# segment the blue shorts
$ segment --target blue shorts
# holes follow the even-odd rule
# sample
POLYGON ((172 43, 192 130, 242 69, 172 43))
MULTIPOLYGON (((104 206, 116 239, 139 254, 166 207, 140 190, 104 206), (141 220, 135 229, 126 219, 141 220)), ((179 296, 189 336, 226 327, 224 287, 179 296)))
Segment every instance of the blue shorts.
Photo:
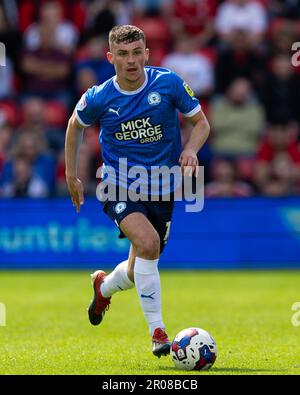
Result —
POLYGON ((170 201, 144 201, 140 200, 135 202, 129 200, 125 201, 119 200, 102 202, 103 206, 103 210, 118 227, 120 231, 119 238, 124 238, 126 237, 119 227, 122 220, 128 215, 132 213, 137 212, 144 214, 148 219, 156 230, 160 238, 160 252, 162 252, 167 242, 169 234, 174 205, 174 197, 171 195, 170 201))

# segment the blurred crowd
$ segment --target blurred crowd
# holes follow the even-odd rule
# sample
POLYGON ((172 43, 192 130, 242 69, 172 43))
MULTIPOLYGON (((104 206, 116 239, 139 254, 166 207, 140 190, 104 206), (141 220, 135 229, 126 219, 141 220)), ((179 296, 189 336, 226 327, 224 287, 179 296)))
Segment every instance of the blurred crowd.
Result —
MULTIPOLYGON (((95 84, 100 84, 115 74, 113 68, 106 60, 108 31, 116 24, 135 24, 144 30, 150 50, 150 65, 169 68, 185 79, 200 100, 211 125, 211 137, 199 153, 199 163, 205 167, 206 197, 290 196, 300 194, 300 142, 299 133, 300 111, 300 67, 292 64, 292 44, 300 41, 300 0, 51 0, 0 0, 0 41, 6 45, 6 65, 0 67, 0 197, 38 197, 63 196, 67 194, 65 179, 64 142, 67 121, 82 93, 95 84)), ((79 176, 83 182, 86 194, 95 196, 97 183, 96 172, 101 163, 101 147, 98 139, 99 124, 86 129, 79 159, 79 176)), ((183 144, 188 137, 192 127, 182 117, 183 144)))

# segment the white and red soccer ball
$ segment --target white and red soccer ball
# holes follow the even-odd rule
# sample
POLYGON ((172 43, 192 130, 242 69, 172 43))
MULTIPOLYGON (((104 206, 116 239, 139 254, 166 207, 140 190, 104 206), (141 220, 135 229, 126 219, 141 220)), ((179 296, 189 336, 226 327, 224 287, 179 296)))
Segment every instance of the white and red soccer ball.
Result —
POLYGON ((183 370, 209 370, 215 361, 217 356, 217 350, 216 343, 212 336, 206 331, 200 328, 187 328, 178 333, 171 344, 171 356, 174 363, 177 368, 183 370))

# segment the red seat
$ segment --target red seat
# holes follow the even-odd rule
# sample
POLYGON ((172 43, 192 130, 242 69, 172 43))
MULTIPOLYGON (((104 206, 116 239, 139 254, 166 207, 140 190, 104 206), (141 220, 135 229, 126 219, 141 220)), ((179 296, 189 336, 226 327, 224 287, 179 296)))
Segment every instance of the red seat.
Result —
POLYGON ((19 109, 16 103, 8 101, 0 101, 0 112, 4 114, 5 120, 14 126, 18 125, 18 124, 20 120, 19 113, 19 109))

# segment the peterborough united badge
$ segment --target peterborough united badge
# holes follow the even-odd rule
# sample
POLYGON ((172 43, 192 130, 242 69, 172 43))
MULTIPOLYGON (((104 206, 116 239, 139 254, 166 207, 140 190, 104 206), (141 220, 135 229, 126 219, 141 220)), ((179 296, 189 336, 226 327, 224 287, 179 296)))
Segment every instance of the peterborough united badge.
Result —
POLYGON ((159 93, 155 92, 151 92, 148 96, 148 103, 151 105, 158 105, 161 101, 161 97, 159 93))

